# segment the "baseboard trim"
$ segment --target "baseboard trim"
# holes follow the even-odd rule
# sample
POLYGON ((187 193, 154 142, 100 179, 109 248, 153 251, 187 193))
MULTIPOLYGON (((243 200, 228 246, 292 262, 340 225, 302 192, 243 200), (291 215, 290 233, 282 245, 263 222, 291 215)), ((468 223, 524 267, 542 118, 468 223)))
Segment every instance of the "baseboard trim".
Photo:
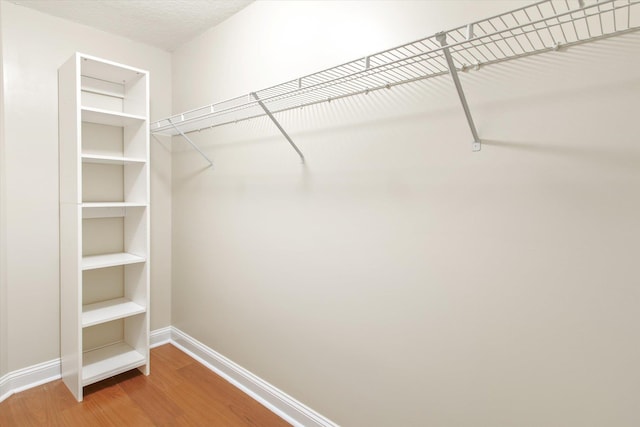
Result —
MULTIPOLYGON (((17 393, 61 378, 61 364, 60 359, 55 359, 50 361, 28 367, 18 370, 10 372, 0 378, 0 402, 17 393)), ((151 348, 166 344, 171 342, 172 327, 165 327, 151 332, 150 337, 150 346, 151 348)))
POLYGON ((61 378, 60 359, 53 360, 10 372, 0 378, 0 403, 12 395, 21 391, 61 378))
POLYGON ((171 338, 172 344, 200 362, 282 418, 286 421, 297 427, 339 427, 336 424, 262 379, 176 328, 172 327, 171 338))
MULTIPOLYGON (((175 327, 171 326, 155 330, 150 333, 150 347, 152 348, 169 343, 194 358, 282 418, 296 427, 339 427, 339 426, 264 380, 175 327)), ((14 394, 61 378, 61 366, 60 359, 53 360, 10 372, 0 378, 0 402, 14 394)))
POLYGON ((150 348, 154 348, 166 344, 171 343, 172 337, 172 326, 167 327, 151 331, 150 336, 150 348))

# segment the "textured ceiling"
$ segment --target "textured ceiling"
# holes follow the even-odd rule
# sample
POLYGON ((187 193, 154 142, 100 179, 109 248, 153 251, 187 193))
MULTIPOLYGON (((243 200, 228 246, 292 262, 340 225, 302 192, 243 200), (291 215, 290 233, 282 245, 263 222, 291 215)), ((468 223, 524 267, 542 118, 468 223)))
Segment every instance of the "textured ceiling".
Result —
POLYGON ((13 3, 79 23, 171 51, 234 14, 250 4, 253 0, 12 0, 13 3))

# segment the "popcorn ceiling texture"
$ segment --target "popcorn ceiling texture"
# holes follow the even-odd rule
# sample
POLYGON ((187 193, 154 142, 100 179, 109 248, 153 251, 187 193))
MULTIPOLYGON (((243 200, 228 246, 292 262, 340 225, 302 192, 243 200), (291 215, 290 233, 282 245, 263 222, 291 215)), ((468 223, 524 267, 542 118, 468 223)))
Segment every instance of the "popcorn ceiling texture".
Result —
POLYGON ((171 51, 213 26, 221 22, 250 4, 254 0, 221 0, 215 1, 201 0, 25 0, 12 0, 13 3, 35 9, 39 11, 122 36, 166 50, 171 51))

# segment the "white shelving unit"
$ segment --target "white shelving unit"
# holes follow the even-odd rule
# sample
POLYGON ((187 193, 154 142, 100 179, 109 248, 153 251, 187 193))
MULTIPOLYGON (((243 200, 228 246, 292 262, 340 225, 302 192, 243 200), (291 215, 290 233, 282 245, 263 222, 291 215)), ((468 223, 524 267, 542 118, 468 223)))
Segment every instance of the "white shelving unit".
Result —
POLYGON ((63 381, 79 402, 83 399, 83 387, 134 368, 147 375, 149 371, 149 165, 148 72, 76 52, 59 70, 60 201, 61 305, 61 352, 63 381))

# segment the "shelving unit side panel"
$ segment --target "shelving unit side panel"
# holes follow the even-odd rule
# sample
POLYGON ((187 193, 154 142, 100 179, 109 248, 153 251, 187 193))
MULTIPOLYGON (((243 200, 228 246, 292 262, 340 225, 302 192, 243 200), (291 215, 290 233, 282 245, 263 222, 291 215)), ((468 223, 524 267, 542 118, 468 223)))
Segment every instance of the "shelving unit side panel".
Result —
MULTIPOLYGON (((148 263, 149 259, 150 237, 150 169, 148 164, 150 157, 150 140, 148 116, 149 112, 149 73, 138 69, 139 79, 131 79, 125 83, 125 111, 131 114, 136 114, 147 118, 141 125, 124 126, 124 156, 145 159, 146 164, 137 164, 125 165, 124 172, 124 185, 125 201, 146 202, 147 209, 128 209, 125 218, 125 251, 146 257, 145 265, 129 265, 125 271, 125 291, 132 300, 139 301, 143 299, 149 299, 149 283, 150 275, 148 263)), ((147 317, 147 331, 148 336, 148 315, 147 317)))
POLYGON ((149 345, 150 333, 150 307, 151 303, 150 292, 150 264, 151 260, 150 241, 150 237, 151 229, 150 224, 151 220, 150 177, 150 134, 149 130, 150 124, 149 120, 150 108, 149 102, 150 102, 149 92, 150 82, 150 76, 148 73, 144 81, 145 87, 145 97, 147 122, 145 124, 145 147, 147 162, 145 170, 146 178, 146 190, 148 207, 145 210, 146 244, 147 250, 147 257, 144 270, 145 292, 147 296, 147 311, 142 320, 142 327, 144 331, 144 336, 139 337, 138 344, 140 346, 138 351, 144 355, 146 360, 146 364, 138 368, 144 375, 150 375, 150 349, 149 345))
POLYGON ((149 375, 149 310, 145 313, 125 319, 124 328, 124 341, 129 345, 137 352, 144 356, 146 363, 142 366, 140 366, 140 371, 145 375, 149 375))
POLYGON ((149 137, 148 124, 148 120, 145 120, 138 123, 127 126, 123 128, 123 151, 124 157, 129 157, 148 161, 148 141, 149 137))
MULTIPOLYGON (((143 100, 147 120, 144 125, 143 142, 145 157, 147 161, 143 171, 144 179, 143 183, 148 207, 144 210, 143 215, 144 220, 142 226, 144 229, 144 234, 141 239, 146 247, 146 261, 141 273, 139 288, 129 294, 133 298, 137 299, 142 297, 142 294, 146 295, 147 305, 147 312, 140 320, 143 334, 137 337, 135 349, 144 354, 147 362, 146 365, 139 368, 143 374, 148 375, 150 371, 149 342, 150 320, 150 264, 151 260, 150 255, 150 234, 151 230, 150 223, 151 202, 150 197, 150 147, 149 116, 150 109, 149 100, 150 74, 146 73, 143 79, 138 82, 135 88, 127 88, 133 95, 137 90, 142 92, 137 98, 143 100)), ((125 337, 129 331, 125 328, 125 337)), ((128 279, 133 280, 130 275, 128 279)))
POLYGON ((149 109, 148 108, 148 73, 146 72, 138 71, 136 77, 128 80, 124 83, 125 90, 124 107, 124 111, 128 113, 143 116, 148 116, 149 109))
POLYGON ((123 230, 124 228, 124 251, 128 253, 134 254, 148 259, 149 250, 148 249, 148 229, 147 225, 148 221, 147 208, 128 208, 127 213, 124 219, 123 230))
POLYGON ((124 267, 124 286, 123 293, 124 297, 142 306, 148 306, 149 296, 147 287, 148 267, 148 263, 139 263, 135 264, 130 264, 124 267))
POLYGON ((139 164, 127 164, 123 166, 123 199, 127 202, 134 202, 148 204, 149 195, 149 178, 148 167, 146 163, 141 163, 139 164))
POLYGON ((80 86, 78 55, 75 55, 58 70, 58 83, 59 95, 58 110, 59 132, 59 160, 60 182, 60 203, 81 203, 81 161, 80 157, 81 143, 80 98, 79 94, 80 86))
POLYGON ((82 301, 82 272, 80 267, 81 263, 82 242, 81 235, 81 208, 78 204, 65 203, 60 205, 60 291, 61 331, 60 335, 61 363, 62 379, 78 401, 82 400, 81 372, 82 368, 82 341, 80 320, 82 301))

